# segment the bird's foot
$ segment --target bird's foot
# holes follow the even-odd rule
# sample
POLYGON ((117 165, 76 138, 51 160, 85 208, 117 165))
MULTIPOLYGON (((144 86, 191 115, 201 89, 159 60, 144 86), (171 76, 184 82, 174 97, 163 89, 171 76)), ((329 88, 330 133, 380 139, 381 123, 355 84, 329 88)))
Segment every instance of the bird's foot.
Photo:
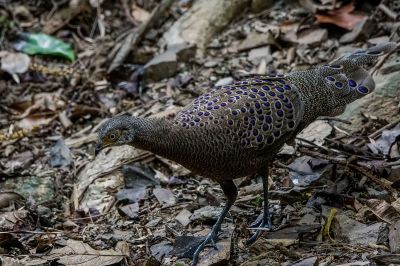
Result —
POLYGON ((263 218, 251 225, 251 228, 255 228, 260 229, 262 230, 257 230, 247 241, 247 245, 249 245, 253 244, 262 233, 264 231, 272 231, 273 229, 272 224, 271 215, 267 214, 266 216, 264 213, 263 218))
POLYGON ((214 249, 217 249, 216 243, 217 239, 217 234, 218 230, 215 230, 218 228, 213 228, 202 243, 198 246, 195 252, 194 252, 191 266, 196 266, 198 262, 200 254, 207 245, 211 245, 214 249))

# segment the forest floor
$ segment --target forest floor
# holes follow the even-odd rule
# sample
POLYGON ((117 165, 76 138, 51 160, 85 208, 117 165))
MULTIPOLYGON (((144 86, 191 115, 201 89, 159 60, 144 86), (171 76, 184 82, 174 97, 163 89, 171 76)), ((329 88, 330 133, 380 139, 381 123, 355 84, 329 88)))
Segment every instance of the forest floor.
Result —
MULTIPOLYGON (((193 99, 214 86, 226 85, 250 76, 286 72, 326 63, 343 54, 389 41, 400 42, 400 1, 368 1, 304 0, 298 1, 218 0, 154 0, 88 1, 80 0, 32 1, 0 1, 0 246, 0 265, 48 265, 55 262, 66 265, 190 265, 193 249, 201 238, 207 234, 221 211, 225 198, 217 183, 191 173, 180 165, 148 152, 125 146, 105 150, 95 157, 94 150, 98 127, 109 118, 124 113, 140 116, 161 116, 171 118, 193 99)), ((251 247, 244 244, 252 231, 247 227, 263 213, 262 181, 248 176, 234 181, 239 189, 238 200, 224 222, 216 249, 208 248, 202 253, 199 265, 377 265, 400 264, 400 157, 400 54, 394 52, 371 67, 377 87, 373 93, 354 103, 338 118, 321 118, 300 133, 292 146, 286 145, 277 156, 270 173, 270 210, 273 215, 274 232, 265 232, 251 247)))

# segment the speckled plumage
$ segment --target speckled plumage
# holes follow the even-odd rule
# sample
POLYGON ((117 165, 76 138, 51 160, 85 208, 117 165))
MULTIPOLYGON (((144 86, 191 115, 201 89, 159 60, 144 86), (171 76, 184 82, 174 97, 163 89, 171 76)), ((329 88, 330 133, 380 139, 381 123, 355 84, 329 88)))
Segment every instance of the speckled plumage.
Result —
POLYGON ((126 116, 111 118, 100 130, 100 146, 129 144, 139 148, 148 150, 177 162, 196 173, 213 179, 220 183, 230 203, 235 201, 237 193, 232 180, 236 178, 265 171, 268 162, 272 160, 284 143, 294 138, 298 132, 320 116, 334 116, 343 112, 347 104, 372 92, 375 86, 373 79, 362 66, 375 62, 377 57, 396 48, 396 43, 386 43, 336 59, 329 64, 302 71, 295 71, 285 75, 277 75, 261 76, 236 82, 234 84, 215 88, 197 98, 180 112, 171 120, 156 118, 139 118, 126 116), (110 132, 114 132, 117 128, 119 133, 116 141, 108 139, 110 132))

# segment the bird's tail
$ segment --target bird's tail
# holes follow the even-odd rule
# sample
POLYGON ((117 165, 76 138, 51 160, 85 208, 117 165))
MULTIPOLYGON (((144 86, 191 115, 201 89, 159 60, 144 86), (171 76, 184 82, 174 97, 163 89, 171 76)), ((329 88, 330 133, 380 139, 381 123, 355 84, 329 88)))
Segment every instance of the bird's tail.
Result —
POLYGON ((346 102, 351 102, 373 91, 375 87, 374 80, 367 70, 372 64, 376 62, 379 57, 392 51, 397 48, 397 44, 393 42, 387 42, 389 43, 380 44, 365 50, 358 50, 348 55, 345 55, 331 62, 330 64, 322 66, 319 69, 320 74, 324 79, 325 84, 331 89, 335 91, 338 95, 346 98, 346 102))

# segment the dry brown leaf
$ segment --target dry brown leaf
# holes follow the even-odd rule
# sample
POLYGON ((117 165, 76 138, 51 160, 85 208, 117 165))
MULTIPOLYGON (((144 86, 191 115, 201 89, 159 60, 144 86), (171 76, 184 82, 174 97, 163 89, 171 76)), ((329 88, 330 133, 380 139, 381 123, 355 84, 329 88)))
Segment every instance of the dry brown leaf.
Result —
POLYGON ((351 14, 351 13, 354 9, 354 2, 352 2, 348 4, 343 6, 336 10, 326 12, 328 13, 326 14, 316 14, 315 16, 318 22, 320 23, 324 23, 333 24, 345 29, 350 30, 352 30, 364 17, 363 15, 351 14))

